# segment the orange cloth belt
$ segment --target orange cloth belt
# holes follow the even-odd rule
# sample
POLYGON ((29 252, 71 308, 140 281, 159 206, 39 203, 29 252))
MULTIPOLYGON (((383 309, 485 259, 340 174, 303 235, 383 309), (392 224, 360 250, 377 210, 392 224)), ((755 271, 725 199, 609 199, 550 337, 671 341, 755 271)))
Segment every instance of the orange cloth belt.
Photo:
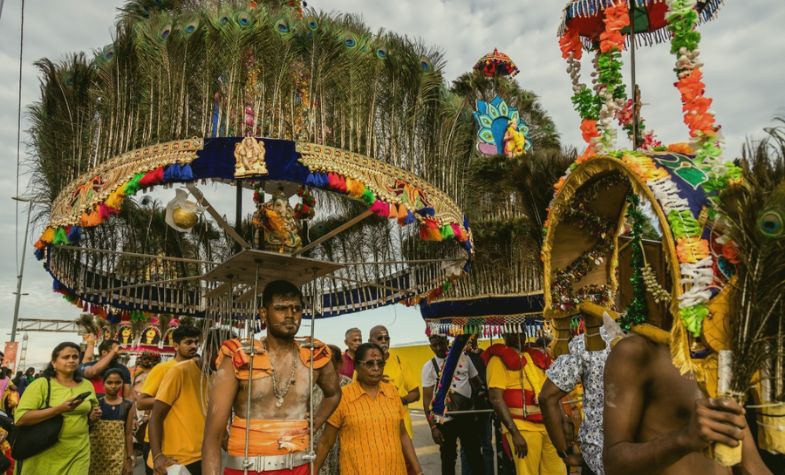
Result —
MULTIPOLYGON (((304 420, 261 420, 251 419, 249 428, 250 432, 249 439, 249 456, 265 456, 282 455, 309 450, 309 435, 308 422, 304 420)), ((229 455, 238 456, 243 456, 245 447, 246 418, 234 417, 229 431, 228 450, 229 455)))

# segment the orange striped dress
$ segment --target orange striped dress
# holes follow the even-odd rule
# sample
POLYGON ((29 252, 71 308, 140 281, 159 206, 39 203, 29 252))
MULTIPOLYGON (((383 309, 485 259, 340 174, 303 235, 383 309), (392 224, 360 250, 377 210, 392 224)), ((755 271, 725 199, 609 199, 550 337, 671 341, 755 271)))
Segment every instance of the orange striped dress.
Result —
POLYGON ((359 382, 355 381, 341 389, 343 396, 338 407, 327 422, 339 430, 341 475, 407 475, 401 442, 400 428, 404 418, 405 410, 397 390, 392 384, 381 382, 379 392, 373 400, 363 389, 359 382))

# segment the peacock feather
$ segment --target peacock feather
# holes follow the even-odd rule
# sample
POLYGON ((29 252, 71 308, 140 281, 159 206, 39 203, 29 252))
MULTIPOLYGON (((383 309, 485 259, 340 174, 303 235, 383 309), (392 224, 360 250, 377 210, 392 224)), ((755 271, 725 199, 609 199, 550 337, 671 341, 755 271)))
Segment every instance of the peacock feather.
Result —
MULTIPOLYGON (((785 320, 785 213, 785 158, 782 137, 777 135, 782 129, 771 129, 763 145, 750 153, 748 145, 743 162, 745 184, 725 191, 722 197, 722 207, 728 235, 738 250, 737 277, 732 289, 728 319, 730 330, 730 347, 733 353, 731 390, 743 392, 749 388, 756 372, 768 365, 770 370, 779 364, 781 376, 783 361, 775 362, 777 353, 782 357, 783 336, 782 331, 785 320), (775 151, 773 157, 768 151, 775 151)), ((776 397, 783 398, 782 381, 776 397)))

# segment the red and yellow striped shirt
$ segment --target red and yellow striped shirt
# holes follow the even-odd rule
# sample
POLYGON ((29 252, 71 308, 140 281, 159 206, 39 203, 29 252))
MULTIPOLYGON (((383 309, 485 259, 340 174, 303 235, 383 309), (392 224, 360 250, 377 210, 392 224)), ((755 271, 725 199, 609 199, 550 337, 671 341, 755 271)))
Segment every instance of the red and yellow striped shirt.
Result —
POLYGON ((407 475, 401 442, 401 424, 406 413, 397 390, 392 384, 381 382, 378 393, 375 398, 371 398, 356 380, 342 389, 342 398, 338 407, 327 422, 339 430, 340 450, 340 465, 342 475, 407 475))

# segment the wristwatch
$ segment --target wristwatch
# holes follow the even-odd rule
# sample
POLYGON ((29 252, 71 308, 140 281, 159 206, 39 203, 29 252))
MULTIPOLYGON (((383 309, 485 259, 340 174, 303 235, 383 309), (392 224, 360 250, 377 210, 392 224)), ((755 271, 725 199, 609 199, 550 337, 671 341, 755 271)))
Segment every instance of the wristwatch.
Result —
POLYGON ((557 450, 557 453, 560 458, 564 460, 569 456, 572 455, 572 448, 570 445, 567 450, 557 450))

